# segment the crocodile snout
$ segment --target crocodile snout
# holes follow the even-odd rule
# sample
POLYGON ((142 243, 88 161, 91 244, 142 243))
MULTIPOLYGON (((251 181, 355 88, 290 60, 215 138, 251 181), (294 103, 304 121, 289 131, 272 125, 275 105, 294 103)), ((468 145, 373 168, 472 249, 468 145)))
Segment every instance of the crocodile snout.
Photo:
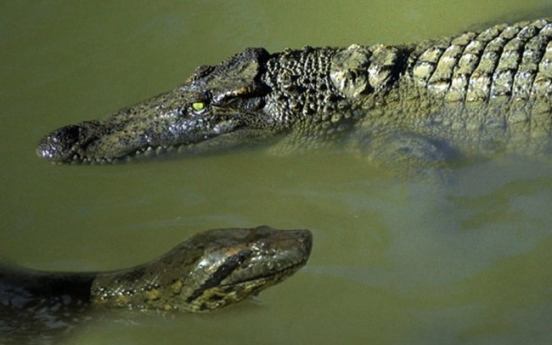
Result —
POLYGON ((41 157, 52 162, 59 163, 69 161, 76 155, 78 156, 83 147, 88 143, 94 139, 95 135, 94 127, 91 121, 80 124, 75 124, 62 127, 54 131, 42 138, 37 147, 36 153, 41 157))

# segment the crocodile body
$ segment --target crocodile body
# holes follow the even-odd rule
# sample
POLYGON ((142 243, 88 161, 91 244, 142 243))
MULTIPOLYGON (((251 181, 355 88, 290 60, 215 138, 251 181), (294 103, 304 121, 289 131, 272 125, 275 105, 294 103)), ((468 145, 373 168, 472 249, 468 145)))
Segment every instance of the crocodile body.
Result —
POLYGON ((11 265, 0 266, 0 342, 11 340, 15 343, 26 343, 25 339, 35 336, 45 337, 50 333, 70 330, 78 320, 88 317, 91 306, 153 310, 195 312, 213 311, 243 300, 289 277, 307 262, 312 245, 312 236, 309 230, 279 230, 263 226, 250 229, 217 229, 199 233, 180 244, 164 255, 148 263, 127 269, 105 272, 57 272, 39 271, 11 265))
POLYGON ((359 46, 353 45, 347 48, 307 48, 271 54, 261 48, 249 48, 215 66, 202 66, 183 84, 171 91, 117 112, 109 117, 62 127, 43 138, 36 150, 41 157, 54 162, 114 162, 140 156, 153 156, 170 151, 198 153, 237 146, 278 138, 287 150, 339 141, 353 145, 376 159, 391 160, 407 157, 416 161, 439 161, 463 155, 509 152, 550 152, 552 127, 552 23, 546 19, 507 25, 498 25, 480 32, 470 32, 416 44, 359 46))

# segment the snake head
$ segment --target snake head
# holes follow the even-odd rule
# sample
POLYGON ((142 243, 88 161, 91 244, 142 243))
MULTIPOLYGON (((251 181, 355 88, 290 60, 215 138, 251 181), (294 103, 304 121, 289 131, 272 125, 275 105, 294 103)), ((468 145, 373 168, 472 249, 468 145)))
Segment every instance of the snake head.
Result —
POLYGON ((256 228, 246 229, 221 229, 205 231, 197 234, 154 261, 131 269, 98 274, 93 283, 91 291, 92 299, 96 304, 114 307, 124 307, 136 309, 176 310, 196 312, 204 312, 216 310, 245 299, 288 278, 306 263, 309 257, 312 245, 312 236, 309 230, 277 230, 264 225, 256 228))
POLYGON ((202 257, 195 262, 194 266, 183 285, 187 291, 186 305, 190 310, 198 312, 215 310, 257 294, 261 291, 282 281, 292 275, 307 262, 312 246, 312 236, 309 230, 278 230, 265 226, 250 229, 213 230, 199 235, 193 241, 211 243, 204 248, 202 257))

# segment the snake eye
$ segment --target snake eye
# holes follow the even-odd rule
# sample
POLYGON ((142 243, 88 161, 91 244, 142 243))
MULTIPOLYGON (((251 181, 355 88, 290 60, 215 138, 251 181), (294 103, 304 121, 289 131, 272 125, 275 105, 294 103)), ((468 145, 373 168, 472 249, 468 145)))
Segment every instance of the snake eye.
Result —
POLYGON ((204 102, 195 102, 191 104, 194 113, 199 114, 203 112, 206 108, 206 103, 204 102))

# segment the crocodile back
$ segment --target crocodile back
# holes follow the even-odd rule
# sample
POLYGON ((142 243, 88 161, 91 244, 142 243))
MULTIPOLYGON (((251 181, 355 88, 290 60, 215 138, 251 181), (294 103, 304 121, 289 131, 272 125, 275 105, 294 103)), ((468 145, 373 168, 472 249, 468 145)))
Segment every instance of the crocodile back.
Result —
POLYGON ((498 25, 481 32, 467 32, 458 36, 422 43, 412 55, 410 72, 413 80, 434 94, 448 102, 504 102, 510 100, 525 102, 536 100, 548 99, 552 92, 552 23, 548 20, 542 19, 532 22, 523 22, 512 25, 498 25))

